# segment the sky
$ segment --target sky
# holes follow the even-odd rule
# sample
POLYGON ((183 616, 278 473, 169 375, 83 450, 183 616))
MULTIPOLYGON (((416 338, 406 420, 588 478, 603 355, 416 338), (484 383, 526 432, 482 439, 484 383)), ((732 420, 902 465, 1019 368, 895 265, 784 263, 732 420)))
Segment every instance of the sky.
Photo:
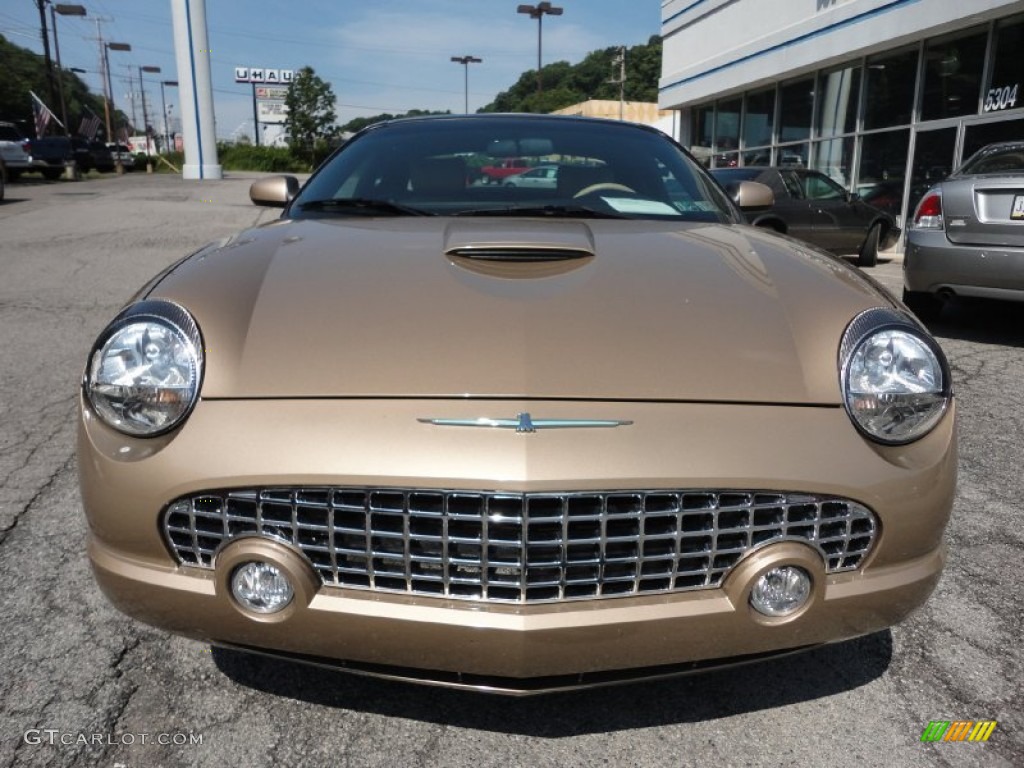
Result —
MULTIPOLYGON (((511 87, 524 71, 536 69, 538 21, 517 13, 517 0, 206 0, 218 139, 252 136, 252 86, 234 82, 235 66, 298 70, 307 65, 331 85, 337 98, 338 123, 387 112, 397 114, 411 109, 464 111, 466 66, 450 61, 453 56, 473 55, 484 61, 468 65, 468 99, 470 112, 492 101, 498 93, 511 87)), ((171 17, 171 0, 76 0, 87 9, 87 17, 57 16, 62 67, 86 69, 82 77, 94 93, 102 94, 97 29, 106 41, 131 44, 131 52, 110 51, 115 104, 130 114, 129 71, 138 90, 139 66, 160 66, 160 74, 145 74, 147 104, 160 114, 160 80, 177 80, 171 17)), ((594 49, 642 44, 660 31, 661 0, 555 0, 565 13, 543 18, 543 64, 564 60, 576 64, 594 49)), ((0 4, 0 33, 17 45, 43 53, 37 0, 3 0, 0 4)), ((177 89, 169 86, 164 89, 171 117, 179 117, 177 89)), ((158 117, 149 120, 159 132, 158 117)))

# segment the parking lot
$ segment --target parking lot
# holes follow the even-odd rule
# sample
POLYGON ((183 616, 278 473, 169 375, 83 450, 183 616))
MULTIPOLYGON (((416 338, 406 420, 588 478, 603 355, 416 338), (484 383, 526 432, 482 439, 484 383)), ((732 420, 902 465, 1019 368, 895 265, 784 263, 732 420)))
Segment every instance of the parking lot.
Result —
MULTIPOLYGON (((1024 495, 1024 305, 957 302, 932 328, 952 362, 960 419, 960 482, 949 534, 950 556, 943 580, 925 608, 893 630, 758 665, 685 678, 537 698, 509 699, 355 677, 216 649, 151 629, 118 614, 100 594, 89 572, 74 453, 76 395, 88 348, 101 328, 149 277, 202 244, 278 215, 248 202, 248 184, 257 174, 229 174, 224 180, 188 183, 175 176, 136 174, 80 182, 25 180, 10 185, 0 209, 0 581, 0 716, 3 722, 0 766, 417 766, 793 766, 1024 766, 1024 626, 1018 604, 1024 539, 1020 501, 1024 495), (994 720, 999 723, 986 743, 921 743, 921 733, 933 720, 994 720)), ((867 272, 898 296, 901 287, 900 258, 891 254, 867 272)))

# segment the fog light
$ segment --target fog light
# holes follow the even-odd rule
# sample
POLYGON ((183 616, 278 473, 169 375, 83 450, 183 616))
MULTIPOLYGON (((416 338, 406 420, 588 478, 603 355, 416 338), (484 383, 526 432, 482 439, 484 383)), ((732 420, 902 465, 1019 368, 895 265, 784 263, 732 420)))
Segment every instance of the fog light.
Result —
POLYGON ((752 607, 760 613, 770 617, 780 617, 789 615, 800 609, 807 601, 811 593, 811 579, 807 572, 800 568, 792 566, 781 566, 767 571, 758 578, 751 592, 749 600, 752 607))
POLYGON ((289 580, 283 571, 275 566, 260 560, 243 564, 236 569, 231 580, 231 592, 241 606, 256 613, 267 614, 278 612, 286 607, 291 601, 294 595, 294 590, 289 580))

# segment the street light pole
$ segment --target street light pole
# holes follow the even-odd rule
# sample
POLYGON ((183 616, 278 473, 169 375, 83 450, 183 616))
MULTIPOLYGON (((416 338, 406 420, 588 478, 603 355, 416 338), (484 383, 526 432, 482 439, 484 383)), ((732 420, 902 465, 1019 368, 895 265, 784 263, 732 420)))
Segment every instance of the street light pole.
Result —
MULTIPOLYGON (((103 49, 104 78, 105 94, 107 141, 117 141, 112 129, 112 114, 116 120, 116 109, 114 105, 113 94, 110 77, 109 51, 131 51, 131 45, 126 43, 104 42, 101 35, 99 39, 103 49)), ((115 153, 115 167, 117 175, 123 175, 124 169, 119 153, 115 153)), ((97 27, 100 22, 97 18, 97 27)))
POLYGON ((170 133, 168 129, 168 112, 165 97, 164 86, 169 86, 178 87, 178 81, 174 80, 162 80, 160 84, 161 86, 161 98, 163 113, 163 122, 165 149, 167 151, 171 151, 171 146, 170 133))
POLYGON ((451 57, 451 62, 459 63, 464 66, 464 83, 465 105, 464 111, 467 115, 469 113, 468 106, 468 65, 471 63, 482 63, 482 59, 469 55, 459 57, 455 56, 451 57))
POLYGON ((139 66, 140 97, 142 101, 143 123, 143 132, 146 144, 147 173, 152 173, 153 169, 150 148, 150 131, 144 86, 143 73, 160 73, 162 69, 158 66, 139 66))
POLYGON ((65 135, 70 135, 70 129, 68 120, 63 82, 63 71, 60 58, 56 15, 85 16, 87 11, 83 5, 57 4, 51 6, 51 19, 53 30, 55 55, 57 70, 57 79, 62 119, 64 124, 65 135))
POLYGON ((519 5, 516 13, 525 14, 538 21, 537 85, 538 94, 542 91, 542 77, 541 73, 542 63, 542 20, 544 15, 559 16, 563 14, 563 8, 554 6, 549 1, 541 2, 536 5, 519 5))

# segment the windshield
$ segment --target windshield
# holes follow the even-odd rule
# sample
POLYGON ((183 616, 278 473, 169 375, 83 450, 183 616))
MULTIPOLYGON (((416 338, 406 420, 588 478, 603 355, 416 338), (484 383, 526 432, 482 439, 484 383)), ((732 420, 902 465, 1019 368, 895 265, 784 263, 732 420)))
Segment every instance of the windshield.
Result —
POLYGON ((723 222, 736 221, 733 206, 693 160, 666 136, 631 124, 540 116, 476 116, 403 121, 372 127, 351 140, 317 172, 288 210, 290 216, 421 215, 506 215, 583 216, 723 222))

